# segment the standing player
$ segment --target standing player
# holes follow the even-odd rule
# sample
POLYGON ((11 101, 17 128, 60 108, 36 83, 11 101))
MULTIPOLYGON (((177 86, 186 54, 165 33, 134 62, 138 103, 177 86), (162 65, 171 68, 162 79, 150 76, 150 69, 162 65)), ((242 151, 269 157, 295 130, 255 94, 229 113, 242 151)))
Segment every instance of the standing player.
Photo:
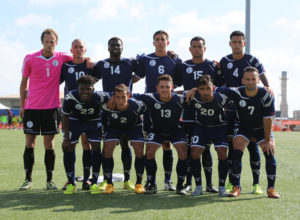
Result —
MULTIPOLYGON (((269 87, 268 81, 266 77, 264 68, 257 58, 249 54, 244 53, 244 48, 246 44, 245 40, 245 36, 243 32, 239 31, 233 31, 230 36, 230 40, 229 44, 232 50, 232 54, 226 56, 221 59, 220 64, 220 75, 217 79, 223 79, 218 84, 223 84, 227 87, 238 87, 243 85, 241 81, 243 73, 244 68, 251 66, 256 67, 259 71, 259 76, 264 86, 269 87)), ((260 157, 258 145, 253 142, 250 142, 248 148, 250 155, 250 163, 252 171, 253 177, 253 193, 257 194, 261 194, 263 193, 259 184, 260 166, 260 157)), ((230 139, 229 144, 228 162, 229 164, 229 179, 230 183, 226 187, 230 192, 232 188, 231 180, 232 178, 231 172, 232 156, 232 139, 235 116, 235 106, 226 109, 226 119, 228 122, 228 134, 230 139)))
POLYGON ((156 165, 155 155, 158 148, 165 142, 172 142, 178 153, 178 160, 176 168, 177 174, 177 181, 176 192, 179 194, 186 195, 187 193, 183 184, 186 174, 187 165, 186 161, 187 153, 187 143, 183 128, 180 125, 180 119, 182 112, 184 102, 185 103, 184 96, 172 93, 173 87, 173 82, 171 76, 168 74, 163 74, 158 77, 157 82, 157 93, 135 94, 134 97, 144 102, 149 112, 152 124, 148 135, 146 147, 146 156, 145 163, 147 174, 147 181, 149 184, 146 189, 145 194, 152 194, 157 192, 156 179, 157 163, 156 165))
MULTIPOLYGON (((113 92, 116 85, 123 83, 132 90, 133 74, 136 69, 136 61, 121 57, 123 49, 123 42, 119 37, 114 37, 109 39, 108 44, 108 50, 110 54, 110 57, 102 61, 99 61, 94 68, 97 73, 96 77, 102 80, 102 85, 103 91, 108 92, 113 92)), ((132 155, 130 146, 128 144, 128 137, 124 136, 120 138, 120 144, 122 148, 121 158, 123 163, 124 175, 124 184, 123 188, 127 190, 134 191, 135 187, 130 180, 130 174, 132 162, 132 155)), ((107 114, 108 113, 104 112, 102 117, 104 130, 106 129, 107 123, 107 114)), ((103 191, 106 187, 107 182, 106 177, 100 187, 103 191)))
POLYGON ((142 102, 134 100, 130 96, 129 88, 123 84, 120 84, 115 87, 114 96, 114 100, 115 106, 114 110, 108 110, 105 103, 102 108, 108 112, 108 126, 106 132, 104 143, 103 154, 103 164, 104 174, 108 181, 108 183, 104 192, 104 193, 109 194, 114 191, 114 187, 112 181, 112 176, 114 164, 113 155, 114 150, 120 140, 121 136, 126 136, 129 140, 135 152, 135 161, 136 179, 135 192, 139 194, 144 193, 144 188, 142 185, 142 180, 144 169, 144 138, 142 124, 140 117, 146 111, 146 107, 142 102))
POLYGON ((269 198, 279 198, 279 195, 274 188, 276 176, 276 163, 274 155, 275 143, 272 133, 272 118, 275 114, 274 99, 266 90, 265 88, 258 87, 259 79, 259 70, 254 67, 246 67, 242 79, 242 84, 245 86, 232 89, 220 88, 219 91, 225 94, 235 103, 237 114, 238 124, 233 140, 233 145, 234 149, 233 154, 232 178, 233 190, 230 196, 237 197, 240 195, 241 188, 240 187, 240 178, 242 166, 241 165, 242 156, 245 149, 251 140, 260 145, 266 159, 266 169, 268 184, 267 193, 269 198))
MULTIPOLYGON (((189 49, 192 55, 192 59, 181 63, 176 66, 175 78, 175 82, 177 86, 183 86, 184 90, 187 91, 193 88, 197 87, 197 82, 199 77, 203 75, 210 75, 213 81, 217 72, 217 65, 213 62, 205 58, 204 54, 206 50, 205 44, 205 40, 201 37, 195 37, 191 39, 189 49)), ((210 150, 210 145, 207 145, 202 153, 202 162, 206 178, 206 192, 217 192, 217 190, 213 187, 212 182, 212 156, 210 150)), ((188 140, 190 141, 193 130, 195 123, 195 110, 192 106, 186 105, 183 111, 183 123, 185 132, 188 140)), ((191 160, 190 161, 191 153, 190 145, 189 143, 188 152, 188 170, 187 179, 186 183, 187 191, 191 190, 192 181, 192 177, 190 164, 191 160)))
POLYGON ((79 78, 77 82, 78 84, 78 90, 73 90, 66 95, 62 110, 63 114, 64 140, 62 145, 64 153, 64 163, 68 179, 68 184, 64 193, 67 194, 72 194, 76 191, 75 180, 75 148, 79 138, 82 133, 85 133, 91 146, 92 150, 91 159, 93 171, 92 184, 90 188, 91 190, 91 194, 97 194, 101 192, 97 184, 101 163, 101 149, 102 127, 100 115, 101 109, 101 105, 110 99, 107 94, 99 92, 94 92, 94 81, 93 77, 87 75, 79 78))
MULTIPOLYGON (((72 43, 71 53, 74 55, 72 61, 63 64, 61 72, 61 77, 60 81, 65 83, 64 93, 66 96, 69 92, 78 88, 77 81, 81 76, 88 75, 95 75, 93 69, 87 68, 87 62, 84 57, 86 51, 86 47, 84 41, 80 39, 75 39, 72 43)), ((83 149, 82 161, 83 167, 83 179, 82 190, 89 190, 90 188, 89 175, 90 177, 91 161, 91 147, 88 141, 86 134, 81 134, 81 141, 83 149)))
MULTIPOLYGON (((167 53, 167 47, 169 44, 169 36, 167 32, 160 30, 155 32, 153 36, 153 44, 155 48, 155 52, 147 55, 142 56, 138 58, 138 68, 135 76, 138 80, 145 77, 146 88, 145 91, 147 93, 156 93, 156 87, 157 77, 163 74, 170 74, 173 79, 175 70, 176 64, 181 62, 181 60, 177 58, 170 58, 167 53)), ((168 143, 163 144, 163 163, 165 171, 165 181, 164 188, 165 190, 174 191, 175 189, 172 183, 171 178, 173 163, 173 153, 171 149, 171 145, 168 143)), ((146 133, 149 133, 150 124, 151 124, 148 114, 144 114, 144 129, 146 133)))
POLYGON ((25 151, 23 157, 26 176, 25 181, 19 190, 27 190, 32 188, 32 170, 34 163, 34 151, 36 140, 36 135, 43 134, 45 152, 45 162, 47 177, 46 189, 50 190, 57 189, 57 188, 52 179, 52 175, 54 168, 55 161, 54 144, 54 136, 59 132, 58 121, 58 108, 60 107, 59 90, 60 72, 63 63, 71 60, 72 58, 60 52, 53 52, 58 42, 58 34, 52 29, 49 28, 44 30, 41 36, 41 40, 43 45, 43 49, 32 54, 29 54, 25 57, 22 70, 22 78, 20 88, 20 116, 24 118, 24 130, 26 141, 25 151), (28 88, 28 95, 25 100, 25 94, 28 88), (28 80, 30 82, 28 87, 28 80))

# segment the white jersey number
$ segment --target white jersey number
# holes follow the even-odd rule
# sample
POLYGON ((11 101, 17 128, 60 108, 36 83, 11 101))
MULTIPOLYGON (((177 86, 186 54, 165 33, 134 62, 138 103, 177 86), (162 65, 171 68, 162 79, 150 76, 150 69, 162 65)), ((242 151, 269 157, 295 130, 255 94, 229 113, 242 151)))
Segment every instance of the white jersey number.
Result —
POLYGON ((92 108, 88 108, 90 109, 82 109, 80 110, 80 114, 93 114, 94 113, 94 109, 92 108))
POLYGON ((159 65, 158 68, 158 73, 160 74, 164 74, 165 72, 165 67, 163 65, 159 65))
POLYGON ((199 77, 203 75, 203 71, 195 71, 193 72, 194 76, 194 80, 197 80, 199 77))
POLYGON ((159 110, 161 111, 161 117, 164 118, 170 118, 171 116, 171 110, 167 109, 163 109, 159 110))
POLYGON ((203 115, 213 116, 214 114, 214 109, 206 109, 202 108, 200 114, 203 115))
POLYGON ((81 72, 75 72, 76 78, 77 81, 80 77, 85 76, 85 72, 83 71, 79 71, 81 72))
POLYGON ((248 106, 248 110, 251 112, 249 112, 251 116, 252 115, 255 109, 255 107, 253 106, 248 106))
POLYGON ((109 67, 111 68, 111 74, 113 75, 114 74, 118 74, 119 76, 120 72, 120 68, 118 64, 114 70, 114 67, 113 66, 109 67))

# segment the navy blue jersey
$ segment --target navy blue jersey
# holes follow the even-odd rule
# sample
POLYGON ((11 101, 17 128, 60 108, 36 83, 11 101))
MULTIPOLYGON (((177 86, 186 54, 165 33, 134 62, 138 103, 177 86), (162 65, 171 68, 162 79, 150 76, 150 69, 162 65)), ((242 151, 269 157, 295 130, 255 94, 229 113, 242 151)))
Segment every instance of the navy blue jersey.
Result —
POLYGON ((64 94, 67 95, 69 91, 71 91, 77 89, 77 80, 81 77, 85 75, 91 75, 98 80, 97 76, 95 75, 98 75, 96 71, 97 70, 90 69, 86 67, 86 61, 80 64, 76 64, 71 61, 70 62, 64 63, 62 66, 60 78, 60 83, 65 82, 64 94))
POLYGON ((146 85, 145 92, 149 93, 155 93, 156 91, 157 79, 159 75, 165 74, 169 74, 174 80, 174 76, 176 64, 181 62, 180 58, 175 59, 168 56, 166 56, 160 57, 155 55, 155 53, 151 53, 153 54, 139 56, 137 59, 137 69, 136 76, 140 78, 142 78, 146 77, 145 81, 146 85))
POLYGON ((195 122, 200 125, 207 127, 215 127, 225 125, 227 124, 224 118, 224 106, 225 108, 229 101, 228 97, 222 94, 217 92, 213 92, 214 99, 210 102, 202 102, 198 93, 192 101, 192 105, 193 107, 196 111, 196 115, 195 122))
POLYGON ((205 75, 210 75, 213 80, 214 80, 215 76, 217 73, 217 65, 213 62, 207 59, 202 63, 196 64, 191 61, 193 60, 188 60, 184 62, 177 64, 175 72, 174 81, 177 86, 183 86, 183 87, 185 91, 197 87, 197 81, 200 76, 205 75))
POLYGON ((128 109, 124 111, 120 111, 112 110, 107 109, 106 104, 102 104, 103 110, 104 110, 108 112, 108 126, 111 127, 119 129, 129 129, 142 124, 142 122, 140 116, 145 113, 146 109, 146 106, 140 101, 138 101, 132 98, 131 97, 128 101, 129 105, 128 109))
POLYGON ((223 80, 223 85, 224 83, 226 87, 237 87, 242 86, 242 81, 241 81, 243 74, 244 69, 247 67, 251 66, 257 68, 259 72, 259 74, 263 74, 265 71, 263 66, 256 57, 253 56, 249 54, 244 54, 243 58, 239 60, 234 60, 232 54, 231 54, 222 58, 220 62, 220 70, 218 74, 223 80))
POLYGON ((155 132, 171 133, 178 128, 183 107, 185 103, 185 98, 183 95, 179 95, 172 92, 172 97, 169 102, 165 103, 160 100, 159 94, 155 93, 147 93, 145 94, 133 94, 133 97, 145 103, 149 112, 151 121, 152 122, 152 126, 155 132))
POLYGON ((218 88, 217 91, 222 93, 225 95, 235 103, 237 115, 238 125, 240 128, 247 129, 258 129, 263 128, 263 118, 268 117, 272 117, 275 115, 274 98, 265 88, 259 87, 257 95, 253 97, 248 97, 245 93, 245 87, 240 87, 236 88, 218 88))
POLYGON ((73 90, 67 94, 64 100, 63 106, 62 109, 63 114, 68 115, 70 119, 77 120, 100 120, 101 105, 109 100, 110 97, 108 93, 100 92, 94 92, 90 101, 86 103, 80 102, 80 98, 78 92, 78 90, 73 90))
POLYGON ((134 72, 136 72, 136 60, 132 59, 123 58, 118 62, 111 62, 109 58, 106 59, 102 61, 100 61, 96 64, 94 68, 97 73, 99 73, 95 76, 100 79, 102 79, 102 83, 103 91, 108 92, 113 92, 115 88, 115 86, 122 83, 129 87, 131 91, 132 89, 132 77, 134 72))

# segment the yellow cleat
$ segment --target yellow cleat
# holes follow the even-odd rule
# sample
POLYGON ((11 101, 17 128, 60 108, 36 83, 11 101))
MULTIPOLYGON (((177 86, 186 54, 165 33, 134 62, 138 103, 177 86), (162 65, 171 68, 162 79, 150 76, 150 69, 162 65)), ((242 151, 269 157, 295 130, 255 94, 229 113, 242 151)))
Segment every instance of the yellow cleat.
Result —
POLYGON ((99 186, 99 188, 103 191, 104 191, 107 185, 107 180, 103 180, 103 181, 99 186))
POLYGON ((100 189, 97 185, 98 184, 92 184, 94 185, 90 186, 90 193, 93 194, 100 194, 103 190, 100 189))
POLYGON ((66 191, 65 189, 64 194, 69 195, 75 193, 76 193, 76 186, 71 184, 68 184, 66 187, 66 191))
POLYGON ((112 194, 110 193, 114 192, 114 186, 111 184, 107 184, 107 185, 104 191, 102 192, 105 194, 112 194))
POLYGON ((130 181, 130 180, 126 181, 125 180, 123 187, 124 190, 133 191, 135 191, 135 187, 130 181))
POLYGON ((135 188, 135 192, 138 194, 144 194, 145 190, 144 186, 141 185, 143 184, 136 184, 135 188))

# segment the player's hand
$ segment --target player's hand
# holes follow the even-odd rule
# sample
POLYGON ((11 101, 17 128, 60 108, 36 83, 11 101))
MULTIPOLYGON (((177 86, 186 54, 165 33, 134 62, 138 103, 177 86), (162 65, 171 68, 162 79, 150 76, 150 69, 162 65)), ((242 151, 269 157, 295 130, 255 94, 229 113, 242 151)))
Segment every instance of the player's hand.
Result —
POLYGON ((178 58, 178 54, 177 54, 173 51, 167 51, 167 53, 170 58, 177 59, 178 58))
POLYGON ((268 155, 274 155, 275 151, 275 144, 273 139, 270 139, 270 141, 266 141, 262 142, 261 147, 262 145, 262 150, 263 152, 267 152, 268 155))
POLYGON ((267 91, 269 93, 274 97, 274 93, 272 88, 270 87, 264 87, 267 91))
POLYGON ((186 93, 186 102, 188 102, 189 103, 195 96, 197 89, 198 88, 194 88, 190 90, 186 93))
POLYGON ((114 110, 115 106, 114 95, 112 96, 111 97, 106 104, 107 108, 110 110, 114 110))

